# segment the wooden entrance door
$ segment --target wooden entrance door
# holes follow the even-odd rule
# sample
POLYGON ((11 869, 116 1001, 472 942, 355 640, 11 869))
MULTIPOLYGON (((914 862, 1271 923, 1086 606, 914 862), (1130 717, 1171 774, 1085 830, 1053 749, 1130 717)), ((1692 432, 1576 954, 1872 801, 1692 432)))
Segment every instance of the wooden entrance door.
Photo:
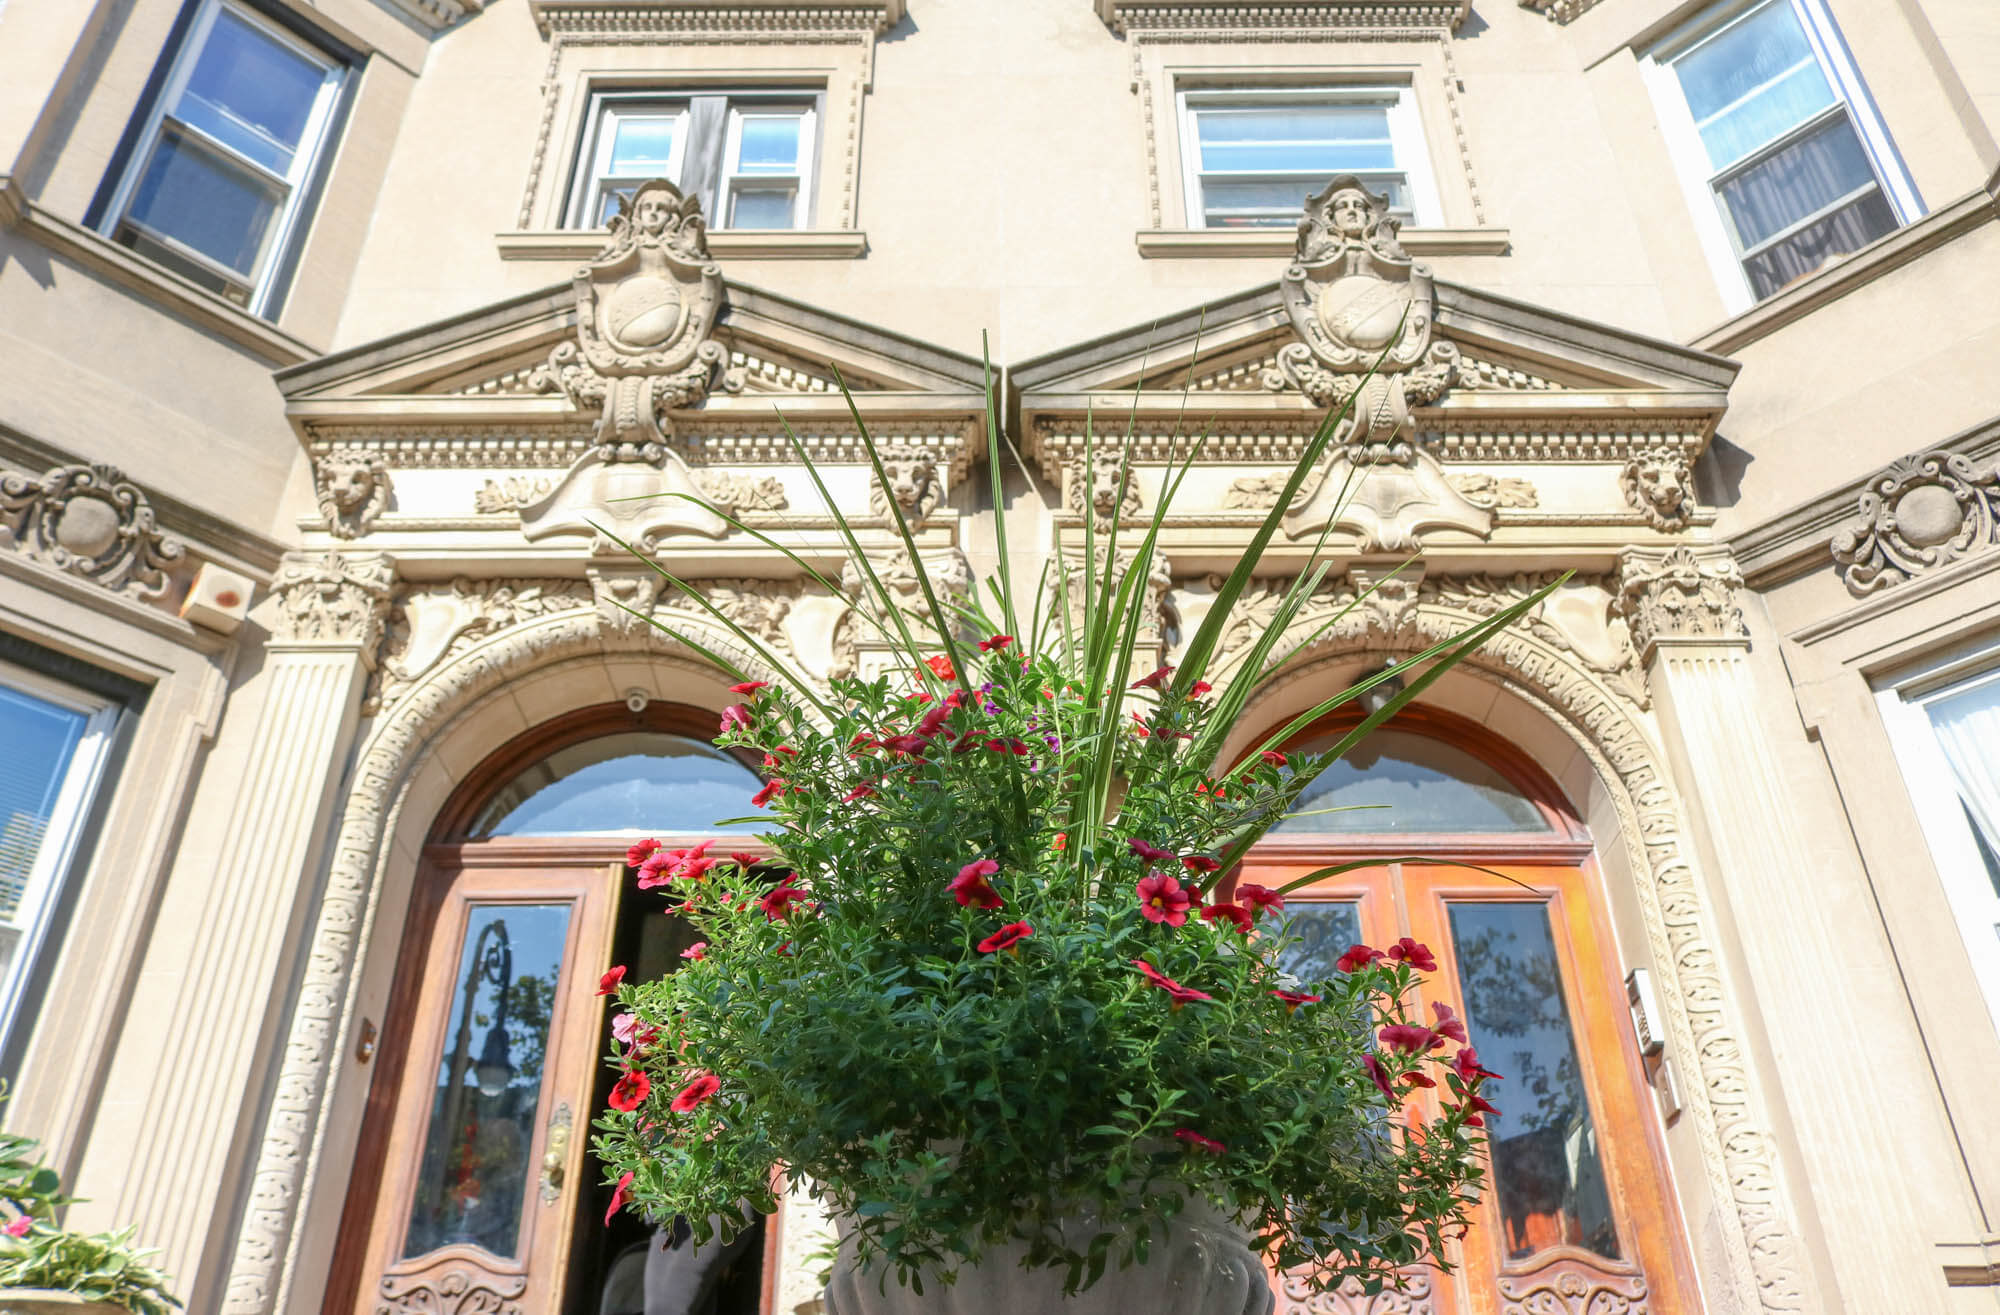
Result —
POLYGON ((389 1024, 402 1052, 400 1071, 379 1074, 370 1110, 376 1144, 357 1158, 362 1170, 350 1199, 348 1224, 367 1229, 351 1309, 362 1315, 449 1311, 559 1312, 579 1199, 590 1194, 586 1154, 604 1011, 593 986, 607 963, 623 864, 580 864, 572 847, 522 843, 433 853, 431 888, 441 892, 426 934, 413 933, 404 960, 421 971, 405 975, 389 1024))
MULTIPOLYGON (((1496 1315, 1503 1311, 1647 1310, 1652 1315, 1694 1315, 1699 1310, 1649 1087, 1645 1082, 1607 929, 1591 897, 1591 873, 1579 863, 1480 862, 1481 868, 1391 862, 1304 889, 1288 900, 1288 927, 1303 940, 1294 953, 1299 976, 1329 978, 1342 951, 1357 941, 1380 947, 1408 934, 1432 948, 1439 964, 1425 994, 1461 1013, 1484 1065, 1504 1075, 1488 1095, 1503 1112, 1490 1118, 1489 1182, 1456 1253, 1456 1273, 1412 1272, 1406 1309, 1426 1315, 1496 1315)), ((1247 867, 1242 878, 1275 888, 1338 860, 1328 853, 1311 857, 1294 851, 1247 867)), ((1281 1311, 1332 1315, 1383 1309, 1356 1294, 1312 1299, 1278 1279, 1281 1311)))

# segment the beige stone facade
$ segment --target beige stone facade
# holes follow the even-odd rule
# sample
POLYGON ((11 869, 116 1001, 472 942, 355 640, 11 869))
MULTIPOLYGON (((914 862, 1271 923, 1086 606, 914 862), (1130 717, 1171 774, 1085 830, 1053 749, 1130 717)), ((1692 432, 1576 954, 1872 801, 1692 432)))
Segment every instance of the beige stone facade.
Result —
MULTIPOLYGON (((699 493, 838 578, 837 504, 885 567, 963 590, 995 568, 995 504, 1006 506, 1017 575, 1082 542, 1086 519, 1149 514, 1191 433, 1209 444, 1165 523, 1152 647, 1171 662, 1327 407, 1361 395, 1337 459, 1294 503, 1260 586, 1274 600, 1324 532, 1334 568, 1245 718, 1243 744, 1383 659, 1406 657, 1568 571, 1559 592, 1425 699, 1490 730, 1551 779, 1585 828, 1618 976, 1644 969, 1665 1051, 1646 1065, 1675 1229, 1701 1304, 1520 1285, 1463 1309, 1929 1315, 2000 1311, 2000 876, 1980 868, 1978 799, 1927 707, 2000 669, 2000 5, 1965 0, 569 0, 0 0, 0 677, 82 690, 116 715, 99 777, 8 986, 6 1124, 41 1137, 78 1196, 78 1226, 136 1225, 196 1312, 308 1315, 327 1309, 376 1069, 426 847, 444 804, 494 751, 567 713, 634 698, 715 710, 727 681, 632 617, 650 613, 761 665, 604 533, 636 543, 812 679, 872 666, 845 597, 757 538, 657 491, 699 493), (1883 229, 1765 290, 1727 244, 1674 61, 1716 23, 1790 15, 1857 142, 1883 229), (256 267, 242 277, 134 238, 147 153, 193 132, 191 49, 227 20, 306 52, 318 87, 256 267), (1276 226, 1205 225, 1199 114, 1208 103, 1386 106, 1394 197, 1343 215, 1338 189, 1276 226), (708 222, 642 208, 614 234, 588 224, 599 138, 635 106, 698 136, 674 166, 708 181, 708 222), (787 227, 731 224, 770 192, 739 151, 746 105, 804 115, 787 227), (996 479, 983 455, 987 359, 1021 466, 996 479), (1376 378, 1370 326, 1385 307, 1409 332, 1376 378), (917 518, 921 560, 897 559, 888 498, 917 518), (837 375, 894 471, 875 481, 837 375), (1130 477, 1085 460, 1085 431, 1129 453, 1130 477), (826 474, 809 480, 779 414, 826 474)), ((786 1210, 768 1310, 810 1309, 810 1208, 786 1210)))

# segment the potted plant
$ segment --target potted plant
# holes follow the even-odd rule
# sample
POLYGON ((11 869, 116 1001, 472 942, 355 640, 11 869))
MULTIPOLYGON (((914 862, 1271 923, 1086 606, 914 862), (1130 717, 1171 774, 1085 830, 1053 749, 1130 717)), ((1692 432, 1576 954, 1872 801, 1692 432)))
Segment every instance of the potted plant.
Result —
POLYGON ((72 1200, 60 1194, 58 1175, 40 1163, 35 1140, 0 1131, 0 1197, 13 1212, 0 1231, 0 1315, 164 1315, 181 1304, 166 1291, 167 1276, 143 1262, 149 1253, 132 1247, 132 1229, 94 1236, 65 1232, 52 1223, 56 1209, 72 1200))
MULTIPOLYGON (((1294 982, 1280 970, 1285 889, 1226 884, 1241 859, 1321 771, 1469 651, 1538 602, 1533 598, 1398 667, 1406 683, 1325 754, 1284 755, 1286 737, 1387 678, 1382 672, 1302 713, 1236 762, 1218 756, 1258 677, 1295 653, 1282 637, 1329 567, 1306 569, 1239 661, 1216 662, 1222 628, 1284 513, 1342 424, 1338 411, 1319 427, 1271 512, 1173 667, 1133 670, 1148 574, 1165 511, 1201 453, 1198 441, 1174 467, 1136 546, 1085 519, 1083 559, 1059 562, 1025 607, 1010 577, 1005 518, 997 518, 998 571, 973 598, 940 598, 922 569, 920 615, 898 606, 848 524, 836 517, 864 595, 860 614, 893 656, 887 673, 814 687, 732 625, 777 678, 739 681, 715 743, 761 753, 768 782, 752 801, 770 822, 765 853, 634 846, 638 885, 673 900, 703 936, 676 974, 639 984, 611 971, 617 1080, 595 1142, 619 1207, 689 1220, 698 1243, 743 1227, 742 1202, 773 1211, 775 1182, 803 1180, 840 1217, 843 1242, 827 1304, 834 1315, 923 1309, 926 1285, 959 1283, 948 1309, 1041 1308, 1121 1270, 1089 1310, 1268 1311, 1267 1263, 1324 1290, 1351 1280, 1377 1292, 1411 1264, 1448 1265, 1447 1245, 1480 1183, 1487 1073, 1448 1008, 1419 1016, 1411 1001, 1420 974, 1436 967, 1421 944, 1352 948, 1330 981, 1294 982), (1428 1115, 1407 1101, 1415 1087, 1442 1097, 1428 1115)), ((999 422, 988 417, 989 468, 1000 469, 999 422)), ((892 499, 906 561, 922 560, 892 499)))

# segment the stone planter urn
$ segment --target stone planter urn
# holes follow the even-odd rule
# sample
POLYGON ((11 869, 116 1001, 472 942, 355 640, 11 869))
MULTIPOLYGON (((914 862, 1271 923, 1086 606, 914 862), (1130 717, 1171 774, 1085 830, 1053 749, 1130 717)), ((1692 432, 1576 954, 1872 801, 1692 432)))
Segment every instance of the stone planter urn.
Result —
MULTIPOLYGON (((1112 1262, 1094 1286, 1065 1299, 1062 1268, 1023 1269, 1019 1264, 1026 1246, 1017 1242, 988 1250, 978 1265, 962 1267, 951 1286, 926 1277, 922 1296, 873 1268, 864 1271, 851 1263, 843 1222, 841 1256, 824 1296, 825 1315, 1271 1315, 1275 1303, 1267 1274, 1243 1229, 1202 1201, 1192 1201, 1170 1223, 1166 1239, 1155 1238, 1146 1263, 1119 1269, 1112 1262)), ((1080 1248, 1099 1230, 1082 1218, 1065 1229, 1065 1241, 1080 1248)))
POLYGON ((48 1289, 14 1288, 0 1288, 0 1315, 130 1315, 126 1308, 112 1303, 92 1300, 72 1292, 48 1289))

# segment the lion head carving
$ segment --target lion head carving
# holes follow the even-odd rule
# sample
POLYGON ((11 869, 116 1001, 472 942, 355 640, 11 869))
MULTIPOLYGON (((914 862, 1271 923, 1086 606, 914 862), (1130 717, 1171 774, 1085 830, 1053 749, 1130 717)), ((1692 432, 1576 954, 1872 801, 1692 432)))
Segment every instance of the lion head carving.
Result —
POLYGON ((1696 503, 1687 456, 1677 448, 1655 447, 1636 452, 1626 464, 1621 475, 1621 486, 1628 503, 1641 512, 1656 529, 1677 531, 1686 527, 1696 503))
POLYGON ((882 465, 888 483, 877 480, 871 486, 871 509, 876 516, 889 517, 889 499, 893 498, 904 518, 913 528, 928 519, 942 501, 943 490, 933 454, 925 450, 911 447, 895 447, 882 452, 882 465))
POLYGON ((331 533, 339 538, 355 538, 365 534, 376 519, 386 508, 390 499, 390 483, 386 465, 380 457, 340 455, 326 458, 315 465, 315 482, 318 505, 331 533))

